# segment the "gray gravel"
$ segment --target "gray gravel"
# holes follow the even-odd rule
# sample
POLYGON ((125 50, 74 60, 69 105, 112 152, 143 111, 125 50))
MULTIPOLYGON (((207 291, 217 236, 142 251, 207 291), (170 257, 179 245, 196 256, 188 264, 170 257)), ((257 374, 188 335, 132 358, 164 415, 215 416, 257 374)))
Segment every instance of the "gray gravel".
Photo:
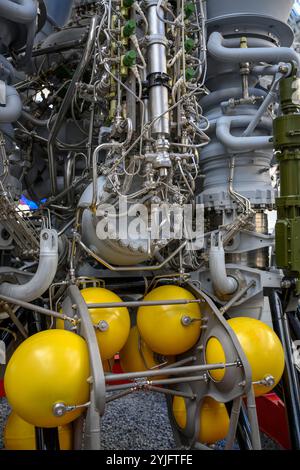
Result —
MULTIPOLYGON (((139 392, 122 398, 107 404, 106 414, 102 419, 102 433, 101 440, 102 448, 108 450, 164 450, 175 449, 176 447, 168 417, 166 402, 164 396, 160 394, 139 392)), ((3 448, 2 436, 6 420, 10 410, 9 406, 6 400, 0 398, 0 449, 3 448)), ((277 445, 265 436, 262 436, 263 449, 278 449, 277 445)), ((219 450, 224 447, 224 440, 216 446, 219 450)))
POLYGON ((6 420, 10 412, 10 408, 7 402, 4 398, 0 398, 0 449, 4 448, 3 447, 3 439, 2 441, 4 427, 5 427, 6 420))
MULTIPOLYGON (((136 393, 112 402, 107 405, 107 409, 105 415, 102 420, 102 434, 101 441, 103 449, 112 450, 160 450, 175 449, 175 444, 168 418, 166 402, 163 395, 151 393, 136 393), (149 410, 151 410, 151 415, 149 419, 149 410)), ((3 448, 2 436, 5 423, 10 410, 6 400, 0 398, 0 449, 3 448)))

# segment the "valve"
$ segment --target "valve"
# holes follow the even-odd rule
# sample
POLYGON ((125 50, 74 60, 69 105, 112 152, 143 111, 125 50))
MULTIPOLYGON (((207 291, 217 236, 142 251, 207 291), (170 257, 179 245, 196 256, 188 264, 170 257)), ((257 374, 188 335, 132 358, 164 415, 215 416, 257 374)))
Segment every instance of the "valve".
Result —
POLYGON ((187 2, 184 7, 185 17, 188 18, 192 16, 195 12, 195 7, 194 3, 190 2, 187 2))
POLYGON ((132 67, 136 62, 136 52, 133 50, 129 50, 122 58, 122 64, 127 67, 132 67))
POLYGON ((194 49, 195 45, 195 41, 191 38, 186 38, 185 43, 184 41, 185 50, 188 54, 189 53, 194 49))
POLYGON ((136 22, 133 20, 128 20, 125 24, 123 28, 123 33, 124 37, 128 38, 134 34, 136 30, 136 22))
POLYGON ((196 73, 195 69, 194 69, 190 67, 189 66, 186 70, 186 72, 185 77, 187 81, 189 81, 193 79, 194 77, 195 79, 196 73))

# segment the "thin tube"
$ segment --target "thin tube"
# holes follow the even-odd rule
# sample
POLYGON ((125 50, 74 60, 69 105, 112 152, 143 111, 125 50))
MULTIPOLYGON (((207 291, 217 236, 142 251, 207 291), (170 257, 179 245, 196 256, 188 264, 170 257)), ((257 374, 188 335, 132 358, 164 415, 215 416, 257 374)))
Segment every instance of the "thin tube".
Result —
MULTIPOLYGON (((192 366, 186 366, 178 368, 173 368, 169 367, 167 368, 163 368, 163 375, 179 375, 180 373, 185 374, 196 372, 213 370, 220 369, 224 369, 228 367, 237 367, 237 362, 230 363, 208 364, 192 366)), ((152 370, 136 372, 117 374, 109 374, 105 377, 107 382, 108 381, 131 380, 143 378, 157 377, 162 375, 162 370, 152 370)))

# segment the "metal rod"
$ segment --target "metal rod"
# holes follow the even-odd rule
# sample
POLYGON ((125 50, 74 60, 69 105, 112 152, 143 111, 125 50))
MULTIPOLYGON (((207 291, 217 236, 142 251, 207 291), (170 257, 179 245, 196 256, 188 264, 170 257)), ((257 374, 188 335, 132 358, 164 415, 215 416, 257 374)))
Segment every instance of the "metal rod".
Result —
POLYGON ((186 245, 188 241, 184 241, 169 257, 164 260, 161 264, 153 266, 142 266, 144 265, 136 266, 114 266, 109 263, 99 256, 97 255, 91 250, 79 239, 79 243, 82 248, 92 257, 107 268, 112 271, 128 272, 141 271, 157 271, 161 269, 181 251, 186 245))
POLYGON ((181 383, 188 383, 201 381, 206 380, 206 376, 195 376, 193 377, 184 377, 180 378, 164 379, 152 381, 148 381, 144 383, 133 382, 133 383, 122 384, 109 386, 106 387, 106 391, 110 392, 111 391, 124 390, 128 389, 132 389, 132 391, 143 390, 148 390, 149 386, 164 385, 171 385, 181 383))
POLYGON ((80 320, 77 320, 73 318, 68 316, 36 305, 17 299, 5 296, 1 294, 0 299, 8 303, 12 304, 17 305, 26 309, 37 312, 42 314, 69 321, 73 324, 78 322, 80 320))
POLYGON ((185 358, 181 360, 160 368, 160 370, 164 371, 164 367, 169 368, 176 368, 183 365, 188 363, 191 362, 195 361, 198 358, 195 356, 191 356, 186 358, 185 358))
POLYGON ((201 299, 197 299, 189 300, 181 299, 183 300, 177 299, 179 300, 172 300, 150 301, 129 301, 121 302, 91 303, 87 303, 87 308, 105 308, 130 307, 150 306, 171 305, 183 305, 187 304, 200 303, 205 302, 201 299))
POLYGON ((122 398, 134 392, 135 391, 130 389, 122 392, 113 394, 112 396, 106 397, 106 404, 118 399, 122 398))
POLYGON ((191 399, 191 400, 196 398, 196 395, 194 394, 183 392, 181 391, 164 388, 152 385, 149 385, 148 390, 168 395, 175 396, 179 396, 185 398, 191 399))
POLYGON ((109 374, 105 376, 106 381, 112 381, 127 380, 145 378, 160 376, 163 371, 163 375, 173 375, 186 374, 196 372, 213 370, 220 369, 224 369, 228 367, 238 367, 237 361, 232 363, 206 364, 202 365, 190 366, 181 367, 172 369, 170 367, 158 370, 153 370, 137 372, 116 374, 109 374))
POLYGON ((224 314, 234 303, 242 298, 251 287, 255 286, 256 282, 253 280, 248 284, 245 287, 239 291, 230 299, 226 305, 221 308, 220 309, 221 314, 224 314))
POLYGON ((15 313, 10 306, 11 305, 5 304, 4 303, 3 308, 8 314, 14 324, 25 339, 28 337, 28 333, 23 325, 17 317, 15 313))

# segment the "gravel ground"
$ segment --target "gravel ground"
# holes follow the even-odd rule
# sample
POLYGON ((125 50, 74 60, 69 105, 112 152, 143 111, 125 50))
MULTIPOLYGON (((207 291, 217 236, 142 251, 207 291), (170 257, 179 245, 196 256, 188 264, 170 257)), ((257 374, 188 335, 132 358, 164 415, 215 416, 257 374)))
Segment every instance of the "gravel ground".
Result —
MULTIPOLYGON (((164 395, 159 394, 149 393, 136 393, 115 401, 108 404, 105 415, 102 420, 102 435, 101 440, 103 449, 110 450, 168 450, 176 448, 171 427, 169 423, 166 403, 164 395), (151 416, 149 419, 149 410, 151 410, 151 416)), ((9 406, 6 400, 0 398, 0 449, 3 448, 2 436, 6 420, 10 410, 9 406)), ((268 449, 278 449, 275 443, 263 435, 262 440, 263 448, 268 449)), ((220 450, 224 445, 224 441, 217 446, 220 450)))
MULTIPOLYGON (((160 450, 175 449, 175 444, 168 418, 166 402, 163 395, 151 393, 137 393, 115 401, 108 404, 105 415, 102 420, 102 435, 101 440, 103 449, 112 450, 137 450, 141 449, 150 450, 160 450), (151 417, 149 421, 149 410, 151 410, 151 417)), ((2 435, 6 420, 10 410, 9 406, 5 399, 0 399, 0 449, 3 448, 2 435)))

